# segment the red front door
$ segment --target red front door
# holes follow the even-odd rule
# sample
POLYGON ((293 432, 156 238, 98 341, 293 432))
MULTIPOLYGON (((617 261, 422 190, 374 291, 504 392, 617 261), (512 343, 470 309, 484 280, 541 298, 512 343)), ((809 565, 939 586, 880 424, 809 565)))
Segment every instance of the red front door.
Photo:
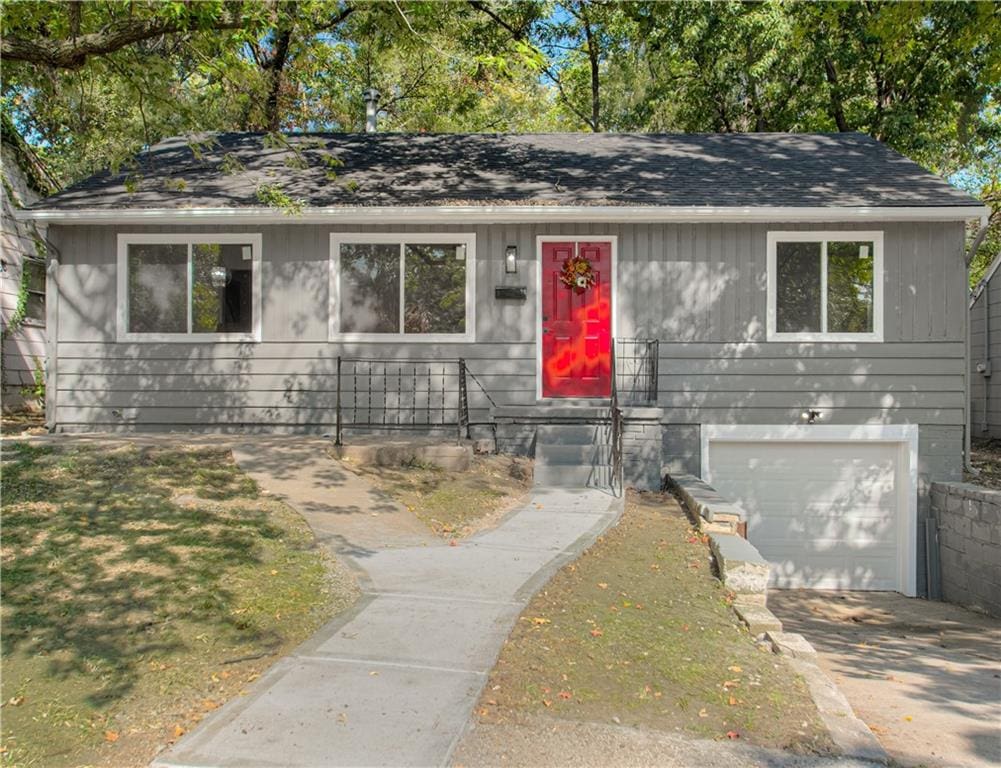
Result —
POLYGON ((609 397, 611 393, 611 302, 612 278, 611 243, 607 241, 542 242, 542 396, 547 397, 609 397), (589 260, 595 275, 595 284, 580 293, 561 282, 560 276, 565 260, 576 255, 589 260))

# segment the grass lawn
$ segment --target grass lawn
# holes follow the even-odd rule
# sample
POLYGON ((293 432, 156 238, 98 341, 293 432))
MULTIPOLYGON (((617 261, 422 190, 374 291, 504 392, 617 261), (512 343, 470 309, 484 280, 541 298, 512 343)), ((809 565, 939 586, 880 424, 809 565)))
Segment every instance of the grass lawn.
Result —
POLYGON ((357 471, 372 482, 381 490, 403 504, 438 535, 447 538, 457 538, 468 535, 493 522, 525 496, 532 483, 531 462, 523 458, 500 455, 475 455, 469 469, 464 472, 447 471, 433 465, 417 464, 391 468, 372 466, 355 467, 357 471))
POLYGON ((307 525, 290 507, 259 493, 255 483, 235 466, 227 450, 175 447, 34 446, 19 443, 3 445, 2 638, 2 757, 4 765, 47 766, 141 766, 228 698, 241 694, 274 660, 312 633, 321 623, 355 599, 355 585, 347 573, 317 550, 307 525))
POLYGON ((477 707, 477 718, 486 723, 516 723, 542 715, 573 720, 686 733, 709 739, 743 739, 760 745, 821 753, 833 748, 805 686, 780 657, 759 648, 731 611, 731 597, 710 571, 708 547, 671 496, 629 493, 623 519, 575 563, 565 566, 526 608, 506 644, 477 707))

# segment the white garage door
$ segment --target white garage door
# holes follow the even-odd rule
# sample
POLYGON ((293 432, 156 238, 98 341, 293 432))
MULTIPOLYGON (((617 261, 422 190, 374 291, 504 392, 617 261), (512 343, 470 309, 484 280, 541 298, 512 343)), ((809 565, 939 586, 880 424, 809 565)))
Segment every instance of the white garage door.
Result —
POLYGON ((898 443, 875 442, 743 441, 709 441, 707 445, 708 479, 721 494, 743 507, 748 514, 748 538, 773 565, 773 586, 911 591, 901 576, 901 559, 906 530, 907 494, 901 492, 910 483, 906 454, 898 443))

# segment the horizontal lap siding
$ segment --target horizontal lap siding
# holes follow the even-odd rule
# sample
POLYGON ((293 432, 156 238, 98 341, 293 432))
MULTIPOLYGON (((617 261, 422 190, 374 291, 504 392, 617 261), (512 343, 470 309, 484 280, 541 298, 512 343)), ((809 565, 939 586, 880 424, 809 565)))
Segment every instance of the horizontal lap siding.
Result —
POLYGON ((971 401, 972 435, 996 438, 1001 437, 1001 344, 1001 277, 995 276, 970 310, 971 354, 971 401), (977 371, 977 364, 987 360, 991 360, 992 376, 986 377, 977 371), (989 316, 989 348, 985 349, 985 330, 987 316, 989 316))

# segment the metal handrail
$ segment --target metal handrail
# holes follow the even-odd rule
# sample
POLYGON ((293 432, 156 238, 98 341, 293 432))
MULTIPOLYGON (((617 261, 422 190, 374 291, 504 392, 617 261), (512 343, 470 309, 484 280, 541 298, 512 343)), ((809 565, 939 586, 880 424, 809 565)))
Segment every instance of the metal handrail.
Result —
POLYGON ((614 494, 618 488, 619 493, 624 493, 624 484, 622 460, 623 444, 622 432, 623 428, 623 419, 622 412, 619 406, 615 341, 612 341, 610 359, 611 367, 610 430, 612 469, 611 487, 614 494))

